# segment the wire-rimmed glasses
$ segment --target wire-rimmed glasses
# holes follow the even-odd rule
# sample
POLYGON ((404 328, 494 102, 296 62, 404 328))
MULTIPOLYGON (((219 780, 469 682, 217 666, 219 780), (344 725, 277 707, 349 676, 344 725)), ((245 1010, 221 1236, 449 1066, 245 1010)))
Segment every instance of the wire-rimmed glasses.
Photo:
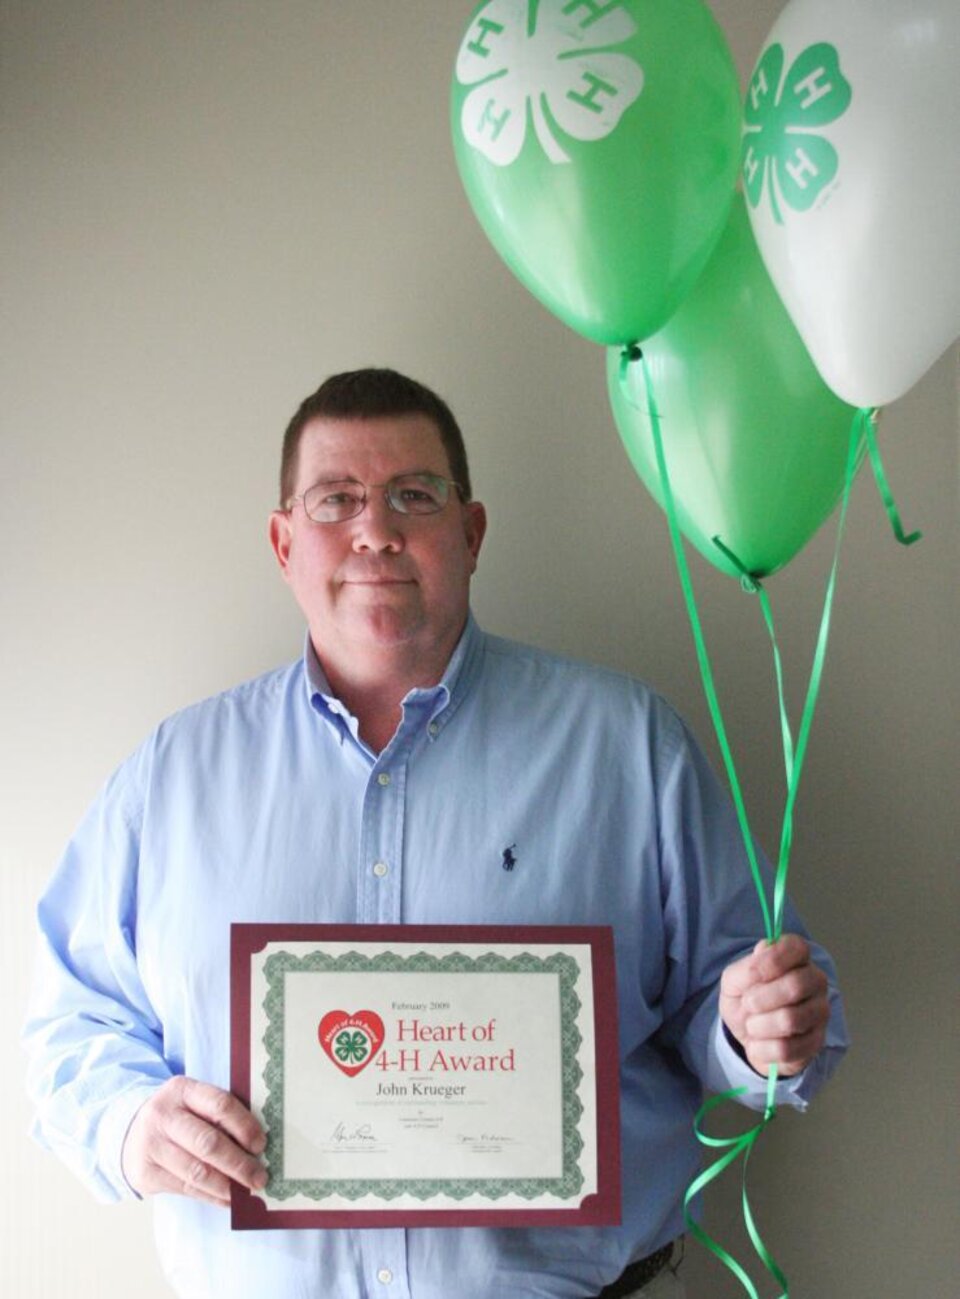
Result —
POLYGON ((383 483, 367 485, 353 479, 323 480, 314 484, 299 495, 289 498, 284 507, 288 510, 301 501, 308 517, 316 523, 334 523, 346 521, 362 513, 372 492, 382 488, 385 502, 391 510, 401 514, 418 516, 438 513, 447 505, 451 488, 463 495, 459 483, 429 472, 417 472, 397 475, 383 483))

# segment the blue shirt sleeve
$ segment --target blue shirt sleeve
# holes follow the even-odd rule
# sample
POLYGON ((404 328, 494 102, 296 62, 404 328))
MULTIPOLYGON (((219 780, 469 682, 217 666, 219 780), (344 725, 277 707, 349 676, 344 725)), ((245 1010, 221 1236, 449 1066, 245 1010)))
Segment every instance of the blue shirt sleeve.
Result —
POLYGON ((163 1057, 162 1028, 141 983, 136 960, 136 915, 139 809, 136 759, 132 759, 113 776, 79 827, 38 907, 39 939, 35 982, 23 1038, 29 1053, 28 1088, 36 1108, 32 1133, 42 1146, 58 1154, 100 1200, 110 1201, 135 1195, 122 1175, 120 1158, 124 1136, 137 1109, 171 1073, 163 1057))

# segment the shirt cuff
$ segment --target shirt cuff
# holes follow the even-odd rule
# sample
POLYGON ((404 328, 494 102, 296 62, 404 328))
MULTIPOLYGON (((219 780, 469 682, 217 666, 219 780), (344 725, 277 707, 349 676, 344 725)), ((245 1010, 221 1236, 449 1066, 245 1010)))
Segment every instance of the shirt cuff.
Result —
MULTIPOLYGON (((747 1107, 760 1111, 766 1107, 769 1080, 751 1067, 718 1013, 711 1045, 715 1064, 726 1082, 721 1090, 740 1088, 744 1089, 736 1099, 747 1107)), ((776 1105, 788 1105, 802 1112, 808 1108, 810 1100, 834 1067, 823 1070, 831 1051, 825 1048, 803 1071, 786 1079, 778 1079, 774 1094, 776 1105)))

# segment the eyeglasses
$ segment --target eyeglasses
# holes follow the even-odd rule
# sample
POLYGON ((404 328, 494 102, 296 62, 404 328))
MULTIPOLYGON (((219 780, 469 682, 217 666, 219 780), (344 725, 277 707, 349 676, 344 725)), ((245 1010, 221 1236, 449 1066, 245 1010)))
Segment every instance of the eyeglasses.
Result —
POLYGON ((288 500, 285 507, 288 511, 298 502, 302 502, 306 513, 316 523, 334 523, 346 521, 361 514, 367 503, 370 492, 382 488, 385 502, 390 509, 401 514, 418 516, 439 513, 448 502, 451 487, 455 489, 462 500, 462 489, 458 483, 431 473, 421 472, 394 476, 385 483, 368 485, 351 479, 323 481, 314 484, 303 493, 288 500))

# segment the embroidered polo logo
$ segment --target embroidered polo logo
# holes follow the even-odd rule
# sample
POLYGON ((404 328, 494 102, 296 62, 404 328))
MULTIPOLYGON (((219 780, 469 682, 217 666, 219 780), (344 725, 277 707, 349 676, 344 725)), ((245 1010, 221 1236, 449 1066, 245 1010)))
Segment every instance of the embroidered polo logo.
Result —
POLYGON ((514 852, 517 845, 514 843, 503 850, 502 857, 502 868, 506 871, 513 871, 516 865, 516 858, 514 852))

